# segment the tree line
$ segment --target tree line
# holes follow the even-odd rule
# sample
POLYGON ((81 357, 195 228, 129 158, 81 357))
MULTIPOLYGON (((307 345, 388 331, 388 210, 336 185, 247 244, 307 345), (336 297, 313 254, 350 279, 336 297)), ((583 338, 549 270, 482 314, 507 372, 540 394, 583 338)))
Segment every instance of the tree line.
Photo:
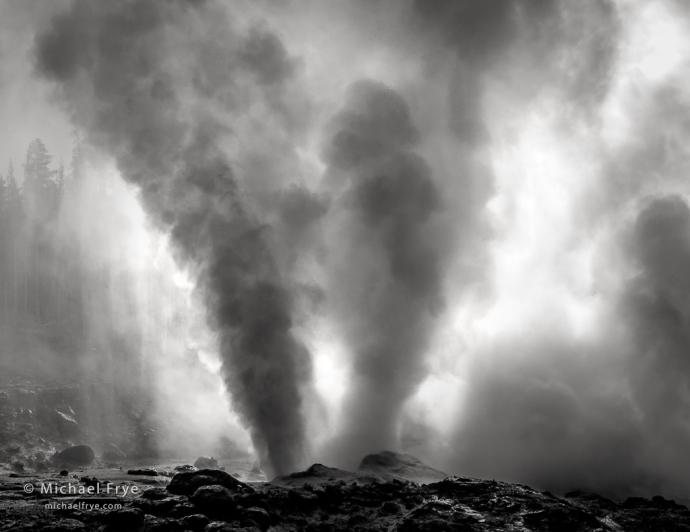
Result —
POLYGON ((53 165, 53 158, 40 138, 29 143, 24 163, 19 168, 11 161, 0 177, 0 367, 3 361, 14 362, 13 367, 28 367, 29 360, 51 367, 49 373, 55 373, 55 364, 78 362, 84 371, 131 386, 148 378, 146 354, 152 351, 166 352, 173 348, 172 323, 184 318, 184 296, 176 291, 163 270, 148 265, 143 271, 131 271, 126 260, 118 260, 121 245, 127 237, 126 233, 109 230, 113 220, 122 220, 124 211, 109 174, 96 171, 87 162, 89 151, 76 139, 67 169, 63 164, 53 165))
POLYGON ((30 338, 45 341, 51 348, 76 349, 85 336, 84 275, 86 266, 80 262, 80 248, 85 244, 65 230, 65 214, 62 209, 68 199, 76 193, 79 182, 83 177, 84 157, 81 143, 76 139, 68 172, 62 163, 53 169, 53 158, 42 140, 37 138, 29 144, 24 162, 18 170, 11 160, 5 173, 0 173, 0 301, 0 321, 5 337, 12 342, 4 342, 2 349, 20 349, 30 338), (21 182, 18 172, 24 170, 21 182))

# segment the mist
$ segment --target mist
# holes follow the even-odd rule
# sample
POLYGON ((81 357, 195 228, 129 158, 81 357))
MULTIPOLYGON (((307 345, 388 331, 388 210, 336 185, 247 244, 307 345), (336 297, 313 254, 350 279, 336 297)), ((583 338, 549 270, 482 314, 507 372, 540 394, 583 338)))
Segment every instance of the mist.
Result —
MULTIPOLYGON (((687 499, 688 400, 690 214, 688 172, 688 11, 680 2, 594 1, 579 5, 558 1, 252 2, 176 1, 153 3, 133 0, 119 3, 63 2, 37 12, 11 1, 0 9, 33 32, 22 59, 1 54, 6 84, 36 87, 25 99, 46 110, 46 130, 65 131, 52 145, 68 167, 65 139, 73 131, 84 151, 85 170, 54 217, 50 241, 74 250, 64 267, 85 270, 77 299, 89 308, 79 326, 81 342, 64 349, 34 333, 19 343, 17 323, 7 323, 2 333, 26 358, 4 356, 11 367, 55 376, 68 350, 88 375, 103 375, 117 388, 135 390, 165 452, 214 453, 222 441, 252 452, 270 474, 285 474, 318 462, 352 469, 365 454, 386 449, 408 452, 449 473, 515 481, 558 492, 583 488, 614 496, 660 494, 687 499)), ((1 147, 22 183, 23 146, 44 133, 34 118, 36 131, 1 147)), ((18 246, 12 263, 32 265, 30 251, 18 246)), ((2 128, 10 130, 21 117, 10 113, 2 128)), ((44 279, 66 279, 60 269, 45 272, 44 279)), ((5 101, 18 101, 15 88, 1 92, 5 101)))

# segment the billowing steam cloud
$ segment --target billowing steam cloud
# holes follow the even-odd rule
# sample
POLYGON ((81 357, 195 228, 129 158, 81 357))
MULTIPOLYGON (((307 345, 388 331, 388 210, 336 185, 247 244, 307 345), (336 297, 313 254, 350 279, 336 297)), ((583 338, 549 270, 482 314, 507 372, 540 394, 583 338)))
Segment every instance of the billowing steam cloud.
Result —
POLYGON ((332 282, 338 321, 344 323, 346 341, 354 356, 355 381, 345 438, 337 455, 355 461, 371 448, 394 448, 397 437, 397 421, 403 404, 425 375, 423 355, 426 351, 431 320, 441 305, 441 274, 436 240, 426 223, 440 206, 440 198, 431 176, 431 169, 413 149, 420 136, 411 122, 409 110, 402 97, 391 89, 371 81, 359 81, 350 88, 348 102, 332 123, 335 132, 327 145, 325 157, 331 166, 329 180, 346 187, 341 202, 341 220, 347 229, 338 245, 343 247, 335 260, 343 265, 332 282))
POLYGON ((347 467, 366 453, 413 444, 427 461, 450 472, 516 480, 555 490, 586 488, 613 493, 687 493, 688 385, 690 228, 687 76, 689 72, 688 11, 677 1, 421 0, 366 2, 309 1, 231 3, 132 0, 121 2, 73 2, 37 35, 36 70, 56 84, 60 101, 91 144, 114 157, 124 178, 137 185, 152 221, 171 238, 179 262, 191 271, 219 341, 226 385, 259 450, 279 473, 296 468, 310 451, 316 459, 347 467), (316 388, 323 395, 341 393, 343 403, 319 410, 316 388))
MULTIPOLYGON (((270 229, 261 225, 245 207, 232 167, 219 147, 222 125, 196 103, 215 96, 225 83, 233 84, 232 75, 256 78, 255 90, 274 85, 290 72, 290 65, 276 37, 256 30, 243 37, 232 35, 212 46, 207 39, 189 55, 183 46, 198 37, 198 22, 206 17, 204 2, 165 2, 130 1, 119 4, 74 2, 69 10, 54 19, 49 30, 36 41, 37 70, 60 84, 60 96, 78 126, 87 132, 88 140, 114 157, 124 178, 140 186, 142 201, 155 224, 171 235, 178 259, 190 268, 206 301, 209 322, 219 337, 224 375, 235 406, 250 428, 253 441, 261 455, 269 458, 275 473, 296 469, 305 439, 301 417, 299 383, 308 377, 308 354, 292 333, 292 298, 272 256, 270 229), (192 38, 177 40, 188 31, 192 38)), ((240 98, 239 90, 223 96, 240 98)))

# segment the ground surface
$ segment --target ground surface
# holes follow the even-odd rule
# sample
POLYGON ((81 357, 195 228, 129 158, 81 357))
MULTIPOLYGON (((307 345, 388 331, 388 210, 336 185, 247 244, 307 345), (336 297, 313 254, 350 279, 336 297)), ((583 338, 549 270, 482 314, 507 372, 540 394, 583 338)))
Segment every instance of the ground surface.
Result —
MULTIPOLYGON (((57 471, 21 476, 0 475, 0 531, 174 531, 273 530, 323 532, 332 531, 516 531, 690 531, 690 510, 660 497, 651 500, 632 498, 618 503, 593 494, 574 492, 561 499, 520 485, 461 477, 451 477, 425 485, 398 479, 383 480, 371 474, 342 472, 316 464, 307 471, 269 483, 243 483, 224 471, 207 469, 181 473, 172 478, 166 475, 130 475, 123 469, 91 469, 75 471, 64 477, 57 471), (40 486, 46 483, 74 488, 94 486, 94 476, 98 479, 101 492, 86 496, 41 493, 40 486), (119 488, 118 497, 107 497, 106 480, 119 488), (88 505, 118 504, 122 507, 103 509, 88 505), (46 509, 46 504, 61 503, 64 507, 46 509), (32 494, 24 492, 27 484, 35 487, 32 494)), ((166 473, 172 470, 169 466, 159 468, 166 473)))
POLYGON ((269 483, 248 457, 222 458, 200 470, 191 466, 194 458, 156 458, 148 455, 147 428, 132 405, 118 404, 106 425, 117 429, 97 433, 88 422, 88 409, 103 391, 14 380, 0 383, 0 531, 16 532, 119 531, 163 532, 167 531, 220 532, 227 530, 332 532, 337 531, 554 531, 558 532, 601 531, 690 532, 690 512, 686 507, 661 498, 612 501, 591 493, 573 492, 561 498, 520 485, 461 477, 450 477, 407 455, 385 452, 365 457, 357 471, 344 471, 317 464, 302 472, 274 479, 269 483), (64 464, 57 452, 83 442, 95 446, 87 454, 88 465, 64 464))

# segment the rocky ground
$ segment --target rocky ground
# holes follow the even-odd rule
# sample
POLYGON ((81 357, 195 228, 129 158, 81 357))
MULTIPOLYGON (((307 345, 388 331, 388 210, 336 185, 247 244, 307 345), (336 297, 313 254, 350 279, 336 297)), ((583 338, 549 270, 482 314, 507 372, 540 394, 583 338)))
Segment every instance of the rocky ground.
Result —
POLYGON ((131 405, 119 404, 108 425, 123 428, 100 434, 87 423, 88 406, 103 390, 15 381, 0 384, 0 531, 66 531, 219 532, 227 530, 268 531, 495 531, 690 531, 690 512, 686 507, 660 497, 612 501, 592 493, 574 492, 559 497, 516 484, 445 475, 408 455, 386 452, 364 457, 357 471, 345 471, 320 465, 267 482, 260 469, 244 456, 220 459, 201 457, 192 464, 154 456, 148 443, 147 428, 131 405))
POLYGON ((418 462, 410 464, 410 457, 388 453, 366 457, 359 472, 346 472, 316 464, 306 471, 278 478, 269 483, 245 482, 220 469, 197 469, 191 466, 160 472, 146 467, 128 471, 100 469, 63 474, 53 471, 37 475, 4 474, 0 478, 0 531, 194 531, 217 532, 229 530, 268 531, 445 531, 690 531, 690 510, 660 496, 652 499, 631 498, 618 503, 586 492, 572 492, 561 498, 516 484, 454 476, 422 485, 402 478, 408 471, 425 467, 418 462), (47 483, 75 490, 91 487, 93 493, 80 496, 41 493, 40 486, 47 483), (367 461, 389 463, 387 472, 381 464, 376 472, 367 471, 367 461), (88 505, 117 504, 121 507, 105 509, 88 505), (56 503, 65 507, 47 509, 46 505, 56 503), (26 493, 26 484, 34 487, 33 493, 26 493))
POLYGON ((27 470, 43 471, 51 465, 46 460, 56 452, 79 443, 87 443, 98 451, 98 457, 105 463, 116 464, 125 459, 133 460, 148 459, 155 455, 153 440, 154 432, 145 419, 141 402, 117 391, 109 384, 96 382, 88 384, 74 383, 68 384, 8 377, 0 365, 0 464, 7 464, 17 473, 27 470))

